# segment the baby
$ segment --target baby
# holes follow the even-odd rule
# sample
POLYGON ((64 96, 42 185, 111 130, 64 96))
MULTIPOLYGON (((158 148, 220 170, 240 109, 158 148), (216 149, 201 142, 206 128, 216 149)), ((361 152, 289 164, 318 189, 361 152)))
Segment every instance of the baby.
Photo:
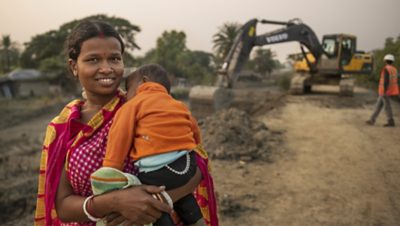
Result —
MULTIPOLYGON (((129 156, 135 163, 139 170, 138 178, 144 184, 161 186, 165 185, 167 190, 179 187, 185 184, 195 175, 197 168, 195 156, 193 150, 200 142, 200 131, 196 121, 184 104, 174 99, 170 94, 170 82, 167 76, 167 72, 158 64, 150 64, 140 67, 127 77, 126 84, 128 100, 117 113, 109 132, 106 154, 102 166, 123 170, 124 160, 129 156)), ((194 196, 190 194, 174 203, 174 209, 185 225, 202 225, 202 214, 194 196)), ((168 213, 164 213, 162 217, 155 222, 155 226, 175 225, 168 213)))

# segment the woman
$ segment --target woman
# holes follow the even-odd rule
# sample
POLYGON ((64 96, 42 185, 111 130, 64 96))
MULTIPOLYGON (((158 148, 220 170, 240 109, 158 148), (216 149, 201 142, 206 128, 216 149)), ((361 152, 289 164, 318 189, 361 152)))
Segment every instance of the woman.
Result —
MULTIPOLYGON (((108 131, 115 113, 125 101, 124 95, 118 88, 121 81, 124 67, 122 57, 124 50, 124 44, 118 33, 108 24, 97 21, 85 21, 78 25, 70 34, 66 41, 69 68, 74 76, 78 79, 84 90, 86 100, 74 100, 65 107, 58 116, 53 119, 47 129, 41 158, 37 207, 35 215, 35 225, 96 225, 88 219, 94 216, 101 218, 105 217, 110 225, 116 225, 125 221, 126 225, 135 224, 145 224, 153 222, 160 217, 162 212, 172 212, 169 206, 153 198, 152 194, 161 192, 163 187, 148 186, 144 185, 112 192, 92 198, 90 204, 91 213, 88 215, 84 210, 88 209, 86 198, 92 195, 89 178, 90 174, 100 167, 104 156, 108 131), (81 222, 79 223, 62 223, 64 222, 81 222)), ((197 158, 200 170, 196 175, 187 185, 168 192, 174 201, 192 192, 199 182, 202 174, 203 178, 196 193, 196 197, 202 209, 206 222, 210 225, 217 225, 215 203, 211 179, 207 171, 207 156, 199 147, 197 158)), ((136 170, 131 162, 126 162, 125 171, 136 175, 136 170)))

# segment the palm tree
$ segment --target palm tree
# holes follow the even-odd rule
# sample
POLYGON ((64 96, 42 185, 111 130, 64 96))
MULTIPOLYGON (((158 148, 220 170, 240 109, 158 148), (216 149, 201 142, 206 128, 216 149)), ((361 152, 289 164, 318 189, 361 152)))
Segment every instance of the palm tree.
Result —
POLYGON ((213 35, 213 44, 214 42, 213 48, 215 52, 217 60, 223 60, 227 55, 234 42, 236 36, 241 27, 241 25, 237 23, 233 23, 229 22, 228 23, 224 23, 221 27, 218 28, 218 32, 217 33, 213 35))
POLYGON ((10 35, 3 35, 2 38, 1 45, 1 49, 3 53, 4 51, 4 55, 5 65, 4 70, 5 72, 9 72, 10 68, 10 56, 9 51, 11 46, 11 42, 10 35))
POLYGON ((6 73, 10 71, 14 67, 18 65, 19 55, 19 47, 18 43, 12 41, 10 37, 10 35, 3 35, 0 40, 0 72, 6 73))

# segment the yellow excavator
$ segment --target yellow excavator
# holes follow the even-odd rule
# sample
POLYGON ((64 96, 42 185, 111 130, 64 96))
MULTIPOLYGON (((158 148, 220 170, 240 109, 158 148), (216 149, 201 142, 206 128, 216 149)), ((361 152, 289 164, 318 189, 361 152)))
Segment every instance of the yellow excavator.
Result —
MULTIPOLYGON (((349 96, 353 95, 354 84, 354 80, 351 75, 356 74, 370 74, 372 71, 373 59, 371 54, 356 49, 357 40, 356 36, 345 34, 336 34, 324 35, 321 44, 313 30, 299 19, 294 19, 286 22, 252 19, 243 25, 240 29, 228 54, 218 72, 217 78, 215 86, 194 86, 189 93, 190 108, 195 112, 212 112, 229 107, 237 95, 233 88, 244 65, 249 58, 252 48, 256 46, 261 46, 294 41, 299 42, 302 57, 294 62, 295 74, 291 80, 289 92, 292 94, 303 94, 312 90, 312 85, 317 84, 335 84, 339 85, 340 95, 344 95, 349 96), (256 35, 256 27, 257 23, 278 25, 283 26, 278 29, 261 35, 256 35)), ((198 113, 202 117, 205 113, 198 113)))

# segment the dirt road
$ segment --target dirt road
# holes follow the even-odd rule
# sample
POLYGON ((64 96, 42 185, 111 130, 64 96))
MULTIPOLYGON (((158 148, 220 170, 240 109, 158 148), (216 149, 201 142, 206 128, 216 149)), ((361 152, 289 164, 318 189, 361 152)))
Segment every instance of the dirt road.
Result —
MULTIPOLYGON (((376 95, 363 89, 357 89, 355 97, 351 98, 338 97, 333 87, 316 87, 314 94, 303 96, 287 96, 277 108, 263 112, 258 112, 256 117, 267 125, 271 135, 266 141, 272 148, 272 159, 247 162, 241 161, 212 160, 212 164, 218 196, 221 226, 248 225, 283 225, 312 225, 400 225, 400 107, 396 102, 394 109, 398 126, 394 128, 382 128, 385 118, 382 113, 375 127, 366 126, 364 122, 372 112, 376 95)), ((0 129, 0 205, 2 212, 0 219, 3 225, 31 225, 37 187, 36 183, 41 141, 46 123, 52 118, 56 111, 52 111, 35 117, 30 117, 22 124, 15 125, 10 123, 5 127, 0 129)))
MULTIPOLYGON (((357 89, 354 98, 337 97, 333 87, 321 86, 316 89, 317 93, 304 96, 287 96, 286 105, 259 117, 273 131, 280 135, 281 140, 274 148, 273 163, 257 162, 242 163, 238 162, 213 161, 214 172, 219 198, 224 205, 220 205, 222 225, 400 225, 400 127, 392 128, 382 128, 385 121, 384 113, 379 119, 376 126, 372 127, 363 124, 372 112, 375 99, 374 94, 362 89, 357 89)), ((400 110, 397 103, 394 107, 397 122, 400 122, 400 110)))

